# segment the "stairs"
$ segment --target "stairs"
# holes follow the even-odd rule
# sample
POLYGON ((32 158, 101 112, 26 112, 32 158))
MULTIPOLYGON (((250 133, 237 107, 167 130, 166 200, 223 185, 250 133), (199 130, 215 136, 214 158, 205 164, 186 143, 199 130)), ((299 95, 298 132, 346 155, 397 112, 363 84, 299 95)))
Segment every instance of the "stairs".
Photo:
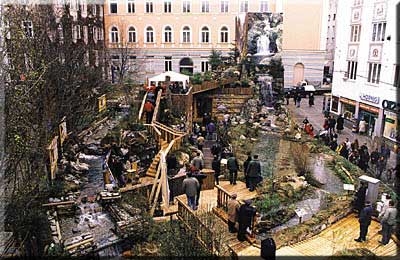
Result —
POLYGON ((161 148, 160 150, 154 158, 151 164, 147 170, 146 172, 146 176, 153 177, 153 178, 156 176, 157 168, 159 162, 161 157, 161 151, 165 150, 168 146, 169 145, 166 141, 162 140, 161 143, 161 148))
POLYGON ((203 150, 204 162, 204 168, 207 169, 212 169, 212 164, 213 156, 211 150, 211 148, 216 141, 206 140, 204 144, 203 150))

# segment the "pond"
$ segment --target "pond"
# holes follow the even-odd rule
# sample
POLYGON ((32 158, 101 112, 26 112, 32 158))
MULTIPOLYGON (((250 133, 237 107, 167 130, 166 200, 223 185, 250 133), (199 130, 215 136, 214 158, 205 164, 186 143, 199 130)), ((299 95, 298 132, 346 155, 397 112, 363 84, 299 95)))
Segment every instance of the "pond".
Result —
POLYGON ((271 177, 273 173, 274 169, 274 164, 276 157, 277 152, 278 154, 280 138, 278 136, 266 133, 261 135, 259 141, 255 146, 253 150, 253 154, 258 154, 261 165, 262 176, 265 178, 266 177, 271 177))

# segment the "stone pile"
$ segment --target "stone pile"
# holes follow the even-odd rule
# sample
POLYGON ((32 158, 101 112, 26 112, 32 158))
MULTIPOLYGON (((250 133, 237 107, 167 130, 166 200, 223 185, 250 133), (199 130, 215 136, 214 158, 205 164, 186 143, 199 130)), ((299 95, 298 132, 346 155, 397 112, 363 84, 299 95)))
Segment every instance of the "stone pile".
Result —
POLYGON ((56 244, 60 244, 62 239, 60 226, 59 224, 57 212, 54 210, 50 211, 48 211, 46 212, 48 220, 49 220, 51 233, 52 241, 56 244))
POLYGON ((64 249, 66 253, 70 256, 76 257, 80 256, 84 256, 88 254, 94 250, 95 248, 93 235, 90 233, 85 233, 78 236, 67 239, 64 243, 64 249))
POLYGON ((126 237, 130 234, 134 234, 142 229, 142 221, 141 210, 133 208, 134 207, 129 208, 129 212, 122 207, 115 204, 110 204, 107 208, 116 223, 116 228, 117 234, 122 237, 126 237))

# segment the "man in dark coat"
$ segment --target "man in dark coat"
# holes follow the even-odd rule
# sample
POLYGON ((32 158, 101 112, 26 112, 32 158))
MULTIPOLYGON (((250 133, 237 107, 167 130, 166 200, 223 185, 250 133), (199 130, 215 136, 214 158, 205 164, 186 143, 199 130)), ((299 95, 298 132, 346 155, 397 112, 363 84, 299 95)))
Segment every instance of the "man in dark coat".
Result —
POLYGON ((368 228, 371 222, 371 219, 373 210, 370 202, 367 201, 365 206, 361 211, 359 215, 360 231, 360 233, 359 238, 355 239, 353 239, 357 242, 362 242, 366 241, 366 236, 368 232, 368 228))
POLYGON ((254 159, 248 164, 246 175, 248 176, 249 180, 249 190, 253 192, 256 186, 260 181, 261 175, 261 165, 259 160, 258 159, 258 155, 254 155, 254 159))
POLYGON ((221 163, 218 155, 214 155, 214 157, 212 163, 212 170, 214 170, 214 174, 215 182, 216 185, 219 185, 219 178, 221 170, 221 163))
POLYGON ((344 119, 341 114, 340 114, 337 119, 336 122, 336 128, 338 133, 342 133, 341 132, 344 128, 344 119))
POLYGON ((244 200, 245 204, 244 204, 239 208, 238 217, 239 228, 237 237, 239 241, 245 241, 246 239, 246 235, 248 227, 250 230, 256 213, 256 209, 255 208, 251 206, 252 200, 244 200))
POLYGON ((309 105, 311 108, 314 104, 314 95, 315 94, 311 93, 309 95, 309 105))
POLYGON ((237 173, 239 166, 238 162, 236 158, 233 154, 230 154, 230 155, 227 161, 227 168, 229 171, 229 176, 230 184, 232 185, 236 185, 237 173))
POLYGON ((361 185, 361 186, 358 191, 357 191, 355 195, 356 197, 354 205, 354 208, 360 213, 364 206, 365 202, 366 194, 367 190, 367 186, 366 183, 362 182, 361 185))
POLYGON ((261 257, 264 259, 271 260, 275 260, 276 258, 276 244, 274 240, 271 235, 271 231, 267 231, 267 235, 265 239, 261 241, 261 257))
POLYGON ((328 121, 328 126, 329 132, 330 134, 335 133, 336 120, 333 116, 329 116, 328 121))
POLYGON ((246 154, 249 156, 247 158, 243 165, 243 170, 245 178, 246 188, 249 188, 250 186, 249 178, 247 174, 247 170, 248 166, 252 159, 251 157, 251 153, 246 154))
POLYGON ((194 172, 192 176, 198 180, 199 186, 197 190, 196 203, 196 207, 200 206, 199 205, 200 194, 202 187, 203 181, 207 176, 199 171, 195 171, 197 172, 194 172))

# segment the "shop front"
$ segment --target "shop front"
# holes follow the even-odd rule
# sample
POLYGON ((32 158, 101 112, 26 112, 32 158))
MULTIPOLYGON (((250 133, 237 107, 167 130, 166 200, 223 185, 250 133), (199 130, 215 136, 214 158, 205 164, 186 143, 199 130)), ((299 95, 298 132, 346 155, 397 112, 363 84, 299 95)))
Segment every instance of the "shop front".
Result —
POLYGON ((367 125, 366 131, 369 136, 371 136, 374 132, 376 123, 378 119, 379 112, 379 108, 368 105, 363 103, 359 103, 358 121, 361 121, 363 119, 366 121, 367 125))
POLYGON ((400 143, 400 136, 398 131, 400 124, 400 118, 399 111, 400 105, 396 102, 385 100, 381 103, 384 109, 384 122, 383 137, 395 143, 400 143))
POLYGON ((356 109, 356 102, 352 100, 346 98, 342 98, 342 96, 339 100, 341 104, 341 113, 345 119, 352 120, 354 117, 356 109))

